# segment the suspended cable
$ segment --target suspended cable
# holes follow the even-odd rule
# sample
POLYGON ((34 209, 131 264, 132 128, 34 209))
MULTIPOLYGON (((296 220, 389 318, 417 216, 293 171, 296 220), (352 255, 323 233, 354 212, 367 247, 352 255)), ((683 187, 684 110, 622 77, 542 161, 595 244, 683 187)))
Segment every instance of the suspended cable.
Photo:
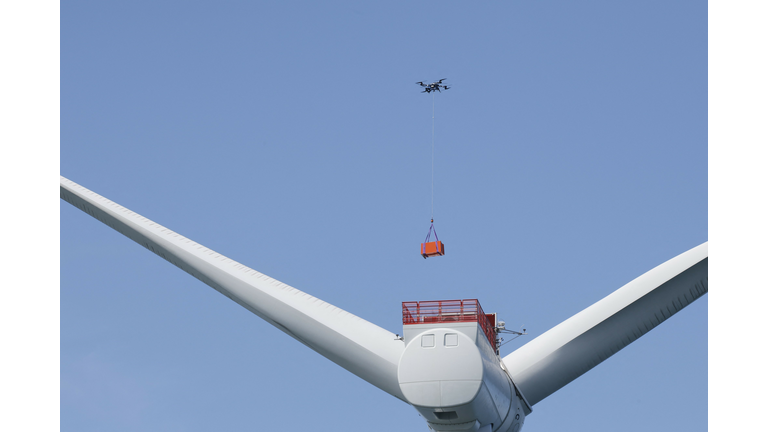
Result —
POLYGON ((441 256, 445 254, 444 245, 437 237, 434 227, 434 198, 435 148, 435 97, 434 92, 439 92, 450 88, 446 85, 441 84, 446 79, 444 78, 429 84, 422 82, 417 82, 423 89, 422 93, 432 93, 432 128, 431 151, 431 218, 431 225, 424 243, 421 244, 421 255, 425 258, 433 256, 441 256), (435 241, 431 243, 431 234, 435 233, 435 241))

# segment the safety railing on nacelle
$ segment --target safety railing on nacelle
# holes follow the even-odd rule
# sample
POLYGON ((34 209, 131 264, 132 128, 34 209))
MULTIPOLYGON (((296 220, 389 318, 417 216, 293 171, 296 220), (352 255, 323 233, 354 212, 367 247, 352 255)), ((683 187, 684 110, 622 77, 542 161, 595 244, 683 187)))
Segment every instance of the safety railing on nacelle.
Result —
POLYGON ((478 322, 494 350, 496 349, 496 339, 493 327, 495 324, 495 316, 485 314, 477 299, 466 299, 462 300, 419 301, 402 302, 403 314, 403 325, 463 322, 478 322))

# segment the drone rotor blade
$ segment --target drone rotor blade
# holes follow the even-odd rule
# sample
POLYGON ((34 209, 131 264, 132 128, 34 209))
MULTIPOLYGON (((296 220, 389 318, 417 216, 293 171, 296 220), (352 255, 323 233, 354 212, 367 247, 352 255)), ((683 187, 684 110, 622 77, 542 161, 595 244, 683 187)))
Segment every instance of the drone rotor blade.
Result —
POLYGON ((404 401, 397 379, 397 366, 404 347, 402 341, 395 339, 394 334, 358 317, 225 257, 111 201, 61 176, 60 187, 61 198, 183 270, 226 296, 310 348, 375 386, 404 401))
POLYGON ((708 243, 704 243, 652 269, 596 303, 570 318, 503 358, 504 363, 516 385, 530 404, 535 404, 580 376, 643 335, 668 318, 708 292, 708 243))

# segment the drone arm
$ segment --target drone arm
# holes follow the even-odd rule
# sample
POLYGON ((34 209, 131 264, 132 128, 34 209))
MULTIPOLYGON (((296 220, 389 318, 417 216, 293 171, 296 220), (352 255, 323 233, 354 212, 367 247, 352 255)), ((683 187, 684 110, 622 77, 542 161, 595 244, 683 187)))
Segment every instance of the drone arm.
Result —
POLYGON ((61 198, 165 259, 226 296, 310 348, 393 396, 404 399, 397 382, 397 366, 403 347, 402 341, 395 339, 393 334, 369 322, 225 257, 113 202, 61 176, 60 190, 61 198))
POLYGON ((708 292, 708 244, 704 243, 656 267, 584 310, 565 321, 503 358, 504 363, 514 382, 532 406, 588 371, 703 295, 708 292))

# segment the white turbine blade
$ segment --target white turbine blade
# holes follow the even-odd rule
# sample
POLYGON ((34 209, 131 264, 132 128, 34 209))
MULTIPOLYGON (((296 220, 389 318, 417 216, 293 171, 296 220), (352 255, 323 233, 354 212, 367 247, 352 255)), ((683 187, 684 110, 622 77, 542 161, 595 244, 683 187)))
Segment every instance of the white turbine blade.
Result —
POLYGON ((569 383, 623 348, 698 298, 708 292, 708 243, 704 243, 656 267, 589 307, 570 318, 503 358, 504 363, 515 383, 531 405, 535 404, 569 383))
POLYGON ((109 200, 61 176, 61 198, 165 259, 226 296, 320 354, 391 395, 404 400, 397 378, 397 365, 404 347, 402 341, 396 339, 394 334, 356 316, 229 259, 109 200))

